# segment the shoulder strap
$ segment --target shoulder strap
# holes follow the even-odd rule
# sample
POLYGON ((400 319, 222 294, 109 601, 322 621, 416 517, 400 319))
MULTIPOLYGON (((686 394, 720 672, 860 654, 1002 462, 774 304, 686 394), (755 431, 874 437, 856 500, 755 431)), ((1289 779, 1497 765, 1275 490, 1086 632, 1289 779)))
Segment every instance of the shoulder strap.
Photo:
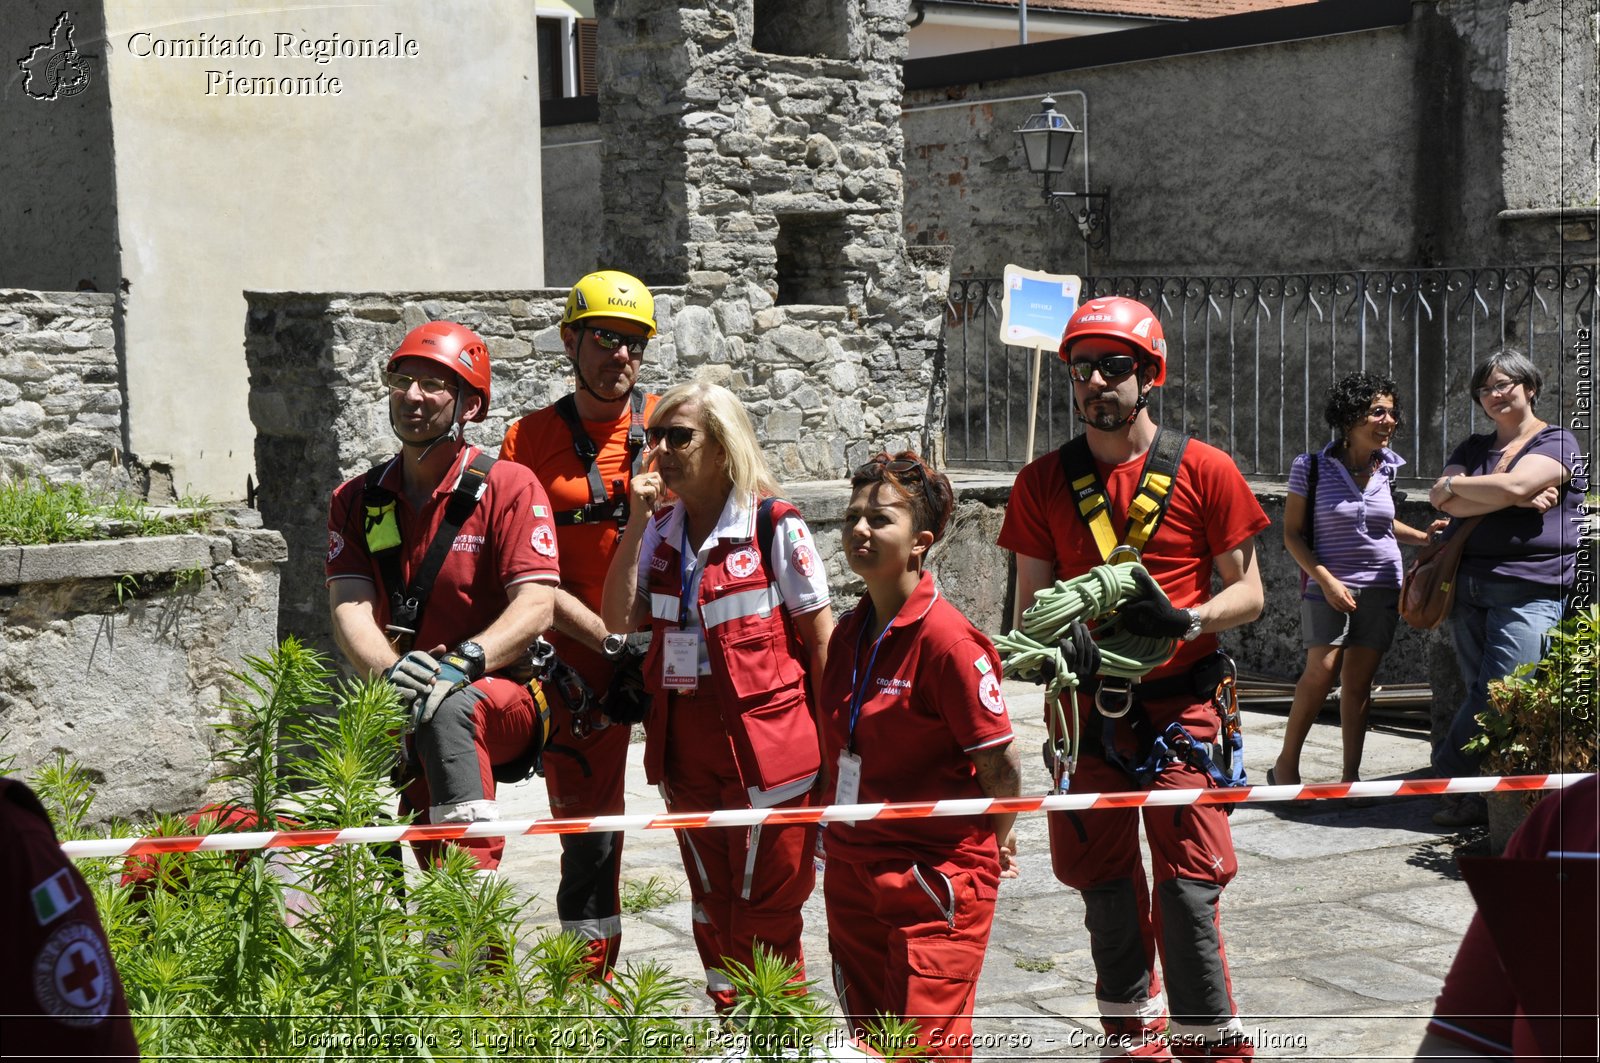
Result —
POLYGON ((780 499, 776 496, 770 496, 761 500, 757 508, 755 522, 755 540, 761 555, 763 567, 770 583, 775 582, 776 576, 772 557, 774 549, 775 521, 773 513, 774 506, 780 499))
POLYGON ((574 393, 569 393, 557 401, 554 407, 557 414, 568 428, 579 463, 585 468, 592 502, 599 503, 607 500, 606 488, 596 466, 598 451, 593 441, 584 428, 578 413, 574 393))
POLYGON ((1064 473, 1072 491, 1079 515, 1091 532, 1103 560, 1109 561, 1121 545, 1141 553, 1164 517, 1188 439, 1185 434, 1159 429, 1146 456, 1138 486, 1128 506, 1128 525, 1120 540, 1112 526, 1108 501, 1085 436, 1074 437, 1061 447, 1060 455, 1064 473))
POLYGON ((630 421, 627 443, 630 466, 632 475, 638 475, 641 471, 646 440, 645 419, 644 415, 646 396, 640 388, 636 387, 631 392, 630 421))
POLYGON ((480 451, 464 469, 446 504, 445 512, 437 531, 409 584, 403 591, 399 591, 399 543, 397 534, 392 573, 381 560, 379 566, 390 597, 390 628, 414 634, 419 629, 422 612, 443 562, 460 530, 484 493, 488 474, 496 459, 480 451))
MULTIPOLYGON (((1303 537, 1309 548, 1314 546, 1315 498, 1321 462, 1321 453, 1311 451, 1308 455, 1309 460, 1305 517, 1303 523, 1303 537)), ((1391 478, 1391 493, 1393 489, 1393 482, 1391 478)))

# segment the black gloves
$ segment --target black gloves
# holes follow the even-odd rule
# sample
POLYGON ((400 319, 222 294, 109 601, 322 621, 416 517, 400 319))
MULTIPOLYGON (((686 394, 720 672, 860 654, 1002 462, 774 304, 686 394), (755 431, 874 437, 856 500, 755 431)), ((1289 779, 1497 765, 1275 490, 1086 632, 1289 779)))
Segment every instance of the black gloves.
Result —
POLYGON ((1088 627, 1080 621, 1073 621, 1057 644, 1065 667, 1075 675, 1080 683, 1099 673, 1101 665, 1101 653, 1088 627))
POLYGON ((1192 620, 1191 612, 1173 606, 1146 570, 1141 567, 1133 569, 1133 578, 1138 588, 1139 597, 1123 605, 1116 615, 1124 630, 1134 635, 1181 640, 1189 630, 1192 620))
POLYGON ((615 664, 613 678, 599 703, 600 710, 612 723, 629 724, 644 722, 651 703, 651 696, 645 689, 642 672, 643 661, 651 642, 651 632, 638 632, 626 635, 609 635, 606 641, 605 656, 615 664))

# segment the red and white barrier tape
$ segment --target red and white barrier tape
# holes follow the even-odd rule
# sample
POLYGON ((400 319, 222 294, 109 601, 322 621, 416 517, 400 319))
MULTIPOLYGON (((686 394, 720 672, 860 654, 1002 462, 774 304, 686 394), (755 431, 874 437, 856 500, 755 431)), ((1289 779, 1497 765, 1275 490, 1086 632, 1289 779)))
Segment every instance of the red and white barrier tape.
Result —
POLYGON ((241 832, 191 836, 92 839, 63 842, 62 849, 69 858, 112 857, 152 853, 207 852, 532 835, 606 832, 651 829, 696 829, 764 824, 784 825, 1016 813, 1209 804, 1240 804, 1333 799, 1562 789, 1588 777, 1587 773, 1473 778, 1393 780, 1363 782, 1073 794, 1043 796, 754 809, 651 815, 620 815, 570 819, 494 820, 480 822, 314 830, 241 832))

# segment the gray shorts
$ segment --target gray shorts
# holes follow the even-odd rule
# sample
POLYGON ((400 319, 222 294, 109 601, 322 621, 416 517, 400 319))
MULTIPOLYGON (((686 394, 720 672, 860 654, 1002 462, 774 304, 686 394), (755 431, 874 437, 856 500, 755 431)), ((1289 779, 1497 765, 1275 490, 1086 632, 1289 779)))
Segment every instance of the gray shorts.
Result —
POLYGON ((1399 588, 1390 587, 1360 587, 1346 585, 1358 606, 1353 613, 1340 613, 1322 599, 1301 598, 1300 609, 1303 648, 1308 649, 1323 646, 1362 646, 1384 651, 1391 643, 1398 621, 1399 588))

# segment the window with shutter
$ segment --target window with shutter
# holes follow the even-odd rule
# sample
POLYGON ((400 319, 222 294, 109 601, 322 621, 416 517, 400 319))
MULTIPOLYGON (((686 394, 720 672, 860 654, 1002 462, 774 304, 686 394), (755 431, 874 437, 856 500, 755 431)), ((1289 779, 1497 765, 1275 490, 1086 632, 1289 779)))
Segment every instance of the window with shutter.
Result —
POLYGON ((597 62, 597 20, 589 19, 581 19, 576 22, 577 48, 578 88, 579 95, 595 95, 598 91, 597 62))

